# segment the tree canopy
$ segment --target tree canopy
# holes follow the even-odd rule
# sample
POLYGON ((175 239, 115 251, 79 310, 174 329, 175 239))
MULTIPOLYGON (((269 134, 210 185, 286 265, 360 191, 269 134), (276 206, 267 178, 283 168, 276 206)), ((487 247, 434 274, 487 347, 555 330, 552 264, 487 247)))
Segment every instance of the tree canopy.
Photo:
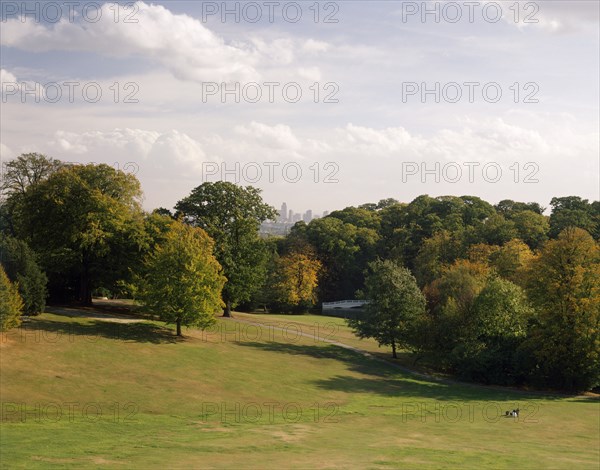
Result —
POLYGON ((215 183, 207 182, 192 190, 191 194, 176 204, 177 214, 181 215, 187 223, 205 230, 215 242, 215 254, 224 271, 227 281, 223 290, 223 298, 225 305, 224 316, 231 316, 231 309, 242 302, 249 300, 260 284, 260 279, 266 272, 266 250, 258 235, 258 230, 262 221, 275 218, 277 214, 276 210, 263 202, 259 189, 250 186, 243 187, 227 182, 220 181, 215 183))
POLYGON ((393 358, 397 358, 397 349, 411 346, 415 326, 420 317, 425 314, 425 298, 418 287, 415 279, 408 269, 404 268, 389 260, 377 260, 368 264, 368 271, 365 281, 365 297, 368 302, 365 314, 354 319, 349 319, 348 323, 360 338, 372 337, 381 345, 388 345, 392 347, 393 358))
POLYGON ((549 241, 542 250, 539 257, 532 263, 529 277, 528 292, 539 313, 538 322, 534 325, 529 345, 533 350, 533 355, 537 358, 532 373, 546 385, 552 385, 574 391, 583 390, 600 385, 600 249, 589 233, 580 228, 570 227, 562 231, 556 240, 549 241))
POLYGON ((468 379, 489 383, 516 384, 524 383, 571 390, 583 390, 599 385, 600 355, 600 201, 589 201, 577 196, 554 197, 550 202, 550 216, 541 204, 504 199, 494 206, 475 196, 419 196, 407 204, 390 198, 332 211, 327 217, 297 223, 284 238, 260 238, 259 230, 264 221, 276 219, 277 211, 263 201, 260 189, 226 182, 203 183, 176 204, 175 213, 165 207, 143 212, 141 187, 136 178, 106 165, 67 164, 33 152, 5 163, 0 190, 0 260, 2 264, 2 328, 15 327, 22 312, 32 315, 43 311, 48 288, 49 302, 77 300, 89 306, 93 295, 130 295, 143 299, 150 311, 181 329, 184 325, 209 326, 214 320, 214 310, 222 306, 227 316, 235 306, 246 310, 257 306, 287 312, 305 311, 323 302, 366 297, 370 300, 362 315, 358 313, 351 325, 361 337, 372 336, 382 345, 391 345, 394 355, 400 347, 416 350, 439 368, 468 379))
POLYGON ((160 319, 168 323, 175 323, 178 337, 182 335, 181 326, 194 326, 204 329, 215 323, 214 312, 222 306, 221 292, 226 279, 222 274, 222 269, 213 254, 214 243, 204 230, 186 225, 179 221, 172 221, 166 236, 146 258, 144 274, 139 291, 139 298, 148 311, 158 315, 160 319))
POLYGON ((89 164, 64 167, 51 174, 47 179, 27 187, 15 211, 15 226, 20 237, 28 242, 40 256, 41 261, 55 287, 62 285, 62 290, 70 291, 84 304, 91 304, 91 291, 102 282, 111 282, 127 274, 128 254, 134 255, 138 251, 135 239, 140 232, 143 218, 140 203, 142 193, 139 183, 135 177, 106 165, 89 164))

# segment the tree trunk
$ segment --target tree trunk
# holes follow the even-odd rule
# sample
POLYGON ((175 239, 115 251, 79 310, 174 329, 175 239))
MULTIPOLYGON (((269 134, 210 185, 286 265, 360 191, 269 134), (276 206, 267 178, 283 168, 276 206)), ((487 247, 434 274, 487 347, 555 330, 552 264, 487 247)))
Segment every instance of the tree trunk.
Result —
POLYGON ((176 321, 176 335, 180 337, 182 336, 181 327, 181 318, 177 318, 176 321))
POLYGON ((231 303, 230 301, 226 301, 226 306, 224 309, 223 317, 227 317, 230 318, 232 317, 231 312, 231 303))
POLYGON ((395 359, 397 359, 396 346, 395 341, 392 341, 391 343, 393 355, 394 360, 395 359))
POLYGON ((91 285, 89 273, 89 267, 84 254, 84 260, 83 269, 81 273, 80 280, 79 299, 81 303, 85 306, 92 306, 92 298, 91 285))

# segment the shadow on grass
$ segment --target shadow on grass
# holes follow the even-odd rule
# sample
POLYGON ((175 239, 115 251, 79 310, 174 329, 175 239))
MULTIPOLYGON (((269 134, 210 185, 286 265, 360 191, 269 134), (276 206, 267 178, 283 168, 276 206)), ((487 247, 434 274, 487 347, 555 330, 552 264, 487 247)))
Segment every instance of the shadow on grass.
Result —
POLYGON ((132 323, 120 323, 97 320, 89 320, 84 323, 78 322, 67 322, 42 319, 35 319, 21 326, 19 336, 26 341, 54 342, 65 341, 85 341, 91 343, 96 342, 99 338, 103 338, 128 342, 151 343, 155 344, 170 343, 176 343, 184 340, 175 336, 172 330, 148 322, 132 323))
POLYGON ((516 402, 526 399, 565 399, 564 395, 546 394, 530 394, 516 390, 508 389, 489 388, 476 384, 462 384, 431 380, 403 370, 391 363, 365 356, 361 353, 334 345, 307 345, 271 342, 266 343, 256 342, 237 342, 239 346, 292 355, 301 355, 321 359, 331 359, 345 363, 349 371, 362 374, 362 378, 351 375, 340 375, 313 381, 316 386, 325 390, 340 391, 351 393, 374 393, 382 396, 393 397, 420 397, 444 401, 475 400, 491 400, 516 402))

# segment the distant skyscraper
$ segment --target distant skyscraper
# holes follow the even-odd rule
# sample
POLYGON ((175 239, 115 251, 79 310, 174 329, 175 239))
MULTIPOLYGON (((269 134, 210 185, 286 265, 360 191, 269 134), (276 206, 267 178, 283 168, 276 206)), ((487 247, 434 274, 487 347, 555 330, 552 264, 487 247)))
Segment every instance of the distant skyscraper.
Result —
POLYGON ((292 210, 290 209, 288 213, 287 223, 288 222, 293 222, 293 217, 294 215, 292 210))
POLYGON ((288 213, 287 205, 284 201, 283 203, 280 211, 280 222, 285 222, 287 221, 288 213))
POLYGON ((294 223, 299 221, 303 219, 302 218, 301 214, 297 213, 296 212, 293 216, 292 220, 294 223))
POLYGON ((313 217, 312 213, 312 209, 311 211, 310 209, 306 211, 303 218, 304 222, 309 223, 312 219, 313 217))
POLYGON ((324 211, 323 213, 323 217, 327 217, 329 215, 329 211, 324 211))

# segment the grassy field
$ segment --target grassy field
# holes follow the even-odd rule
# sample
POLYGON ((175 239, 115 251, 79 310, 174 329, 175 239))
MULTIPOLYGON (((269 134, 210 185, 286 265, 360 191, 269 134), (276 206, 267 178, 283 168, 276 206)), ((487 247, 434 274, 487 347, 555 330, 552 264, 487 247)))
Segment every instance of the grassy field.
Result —
POLYGON ((341 319, 316 316, 263 316, 236 314, 238 320, 263 323, 261 327, 222 319, 209 333, 184 329, 185 339, 177 340, 160 322, 116 323, 94 318, 81 318, 47 313, 33 319, 27 326, 3 334, 0 341, 2 421, 0 459, 3 468, 372 468, 598 468, 600 456, 600 402, 594 397, 568 397, 535 395, 463 385, 454 385, 425 380, 353 351, 319 341, 324 337, 381 353, 374 342, 356 340, 341 319), (504 417, 504 411, 518 407, 522 411, 518 419, 504 417))
MULTIPOLYGON (((272 333, 271 327, 282 329, 277 333, 285 340, 292 340, 301 333, 314 340, 335 341, 366 351, 383 359, 391 360, 391 347, 379 346, 375 340, 369 338, 361 339, 356 336, 343 318, 332 317, 320 315, 288 315, 266 314, 250 314, 237 312, 234 318, 245 321, 264 325, 263 334, 267 335, 272 333)), ((415 364, 415 358, 412 353, 399 351, 396 363, 428 373, 434 372, 421 363, 415 364)), ((250 337, 254 330, 248 326, 239 328, 240 333, 250 337)), ((221 331, 226 331, 222 326, 221 331)))

